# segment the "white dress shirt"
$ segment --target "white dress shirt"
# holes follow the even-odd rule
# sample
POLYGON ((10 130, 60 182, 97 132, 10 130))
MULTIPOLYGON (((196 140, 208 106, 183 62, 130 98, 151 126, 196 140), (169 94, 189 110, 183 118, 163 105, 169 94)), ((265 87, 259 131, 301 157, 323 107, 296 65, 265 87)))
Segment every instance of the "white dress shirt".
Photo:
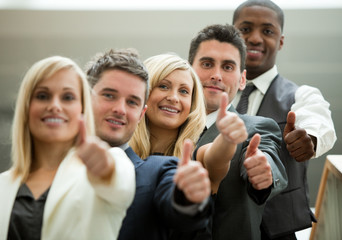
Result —
MULTIPOLYGON (((317 138, 316 153, 314 157, 319 157, 331 149, 336 141, 336 135, 333 122, 331 116, 331 112, 329 109, 330 104, 324 99, 319 89, 305 85, 301 85, 297 90, 295 94, 295 102, 291 107, 291 111, 295 111, 296 117, 295 126, 305 129, 307 133, 317 138)), ((269 70, 251 81, 247 79, 247 84, 253 82, 257 89, 251 93, 249 97, 249 103, 247 113, 249 115, 255 116, 261 104, 263 98, 272 81, 278 75, 277 67, 275 66, 269 70)), ((237 106, 241 96, 241 91, 239 91, 232 102, 233 106, 237 106)))

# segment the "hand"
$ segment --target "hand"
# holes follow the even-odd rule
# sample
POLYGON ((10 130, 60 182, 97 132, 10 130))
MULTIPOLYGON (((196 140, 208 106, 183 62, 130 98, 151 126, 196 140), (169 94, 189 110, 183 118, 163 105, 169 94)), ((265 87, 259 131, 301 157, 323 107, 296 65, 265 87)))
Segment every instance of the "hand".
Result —
POLYGON ((109 146, 107 143, 101 140, 97 136, 86 137, 86 130, 85 125, 83 119, 80 119, 80 128, 78 137, 76 142, 76 146, 77 150, 76 151, 78 156, 82 161, 85 165, 89 173, 90 173, 94 176, 99 178, 106 179, 110 177, 114 171, 114 162, 108 152, 109 146))
POLYGON ((185 195, 188 201, 195 203, 200 203, 204 201, 210 194, 210 182, 207 170, 203 168, 202 164, 199 162, 190 160, 190 156, 192 151, 192 142, 189 140, 184 140, 183 151, 182 157, 179 162, 177 171, 174 177, 174 181, 177 186, 185 195))
POLYGON ((226 141, 230 143, 237 144, 238 144, 246 140, 248 136, 246 128, 244 122, 237 114, 232 112, 226 111, 226 108, 228 104, 228 97, 227 93, 223 93, 221 99, 220 109, 219 110, 216 122, 216 125, 218 129, 226 141))
POLYGON ((244 165, 247 171, 248 178, 254 189, 259 190, 265 189, 272 185, 273 181, 271 167, 267 160, 266 156, 258 148, 261 138, 259 134, 255 134, 252 138, 247 149, 245 157, 244 165))
POLYGON ((315 137, 309 135, 305 130, 301 128, 295 127, 295 122, 296 116, 294 112, 290 111, 287 117, 287 122, 283 134, 284 140, 286 144, 287 149, 289 153, 296 161, 300 162, 305 161, 311 159, 315 152, 315 145, 316 141, 315 137))

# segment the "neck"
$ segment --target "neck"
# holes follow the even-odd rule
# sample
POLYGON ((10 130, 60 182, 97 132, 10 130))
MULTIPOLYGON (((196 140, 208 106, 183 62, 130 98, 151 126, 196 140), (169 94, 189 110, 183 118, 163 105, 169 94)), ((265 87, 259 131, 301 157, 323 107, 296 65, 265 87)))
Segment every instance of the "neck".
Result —
POLYGON ((151 149, 151 153, 166 153, 166 151, 172 143, 174 143, 178 136, 178 129, 166 129, 162 128, 150 127, 150 137, 151 149))
POLYGON ((72 142, 68 143, 44 143, 37 141, 34 142, 33 155, 33 159, 31 171, 34 171, 38 169, 55 170, 56 170, 66 155, 69 150, 72 146, 72 142))

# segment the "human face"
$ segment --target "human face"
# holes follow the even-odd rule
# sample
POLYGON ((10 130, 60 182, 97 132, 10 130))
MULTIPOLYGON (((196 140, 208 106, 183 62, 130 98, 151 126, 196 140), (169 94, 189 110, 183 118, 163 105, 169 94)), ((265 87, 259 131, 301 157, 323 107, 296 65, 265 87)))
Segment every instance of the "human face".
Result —
POLYGON ((267 71, 273 67, 276 61, 277 52, 282 48, 284 39, 276 12, 268 8, 259 6, 244 7, 240 13, 234 24, 241 32, 247 47, 246 67, 247 73, 247 79, 253 79, 267 71))
POLYGON ((146 83, 138 76, 119 70, 108 70, 103 73, 98 82, 94 85, 92 93, 93 109, 97 135, 103 140, 109 143, 112 147, 121 145, 128 142, 146 110, 144 103, 146 87, 146 83))
POLYGON ((80 80, 75 71, 68 69, 64 69, 57 72, 49 78, 44 79, 38 83, 33 92, 30 103, 29 110, 29 128, 34 141, 34 142, 57 143, 72 143, 77 135, 79 130, 79 119, 81 118, 82 110, 82 97, 80 80))
POLYGON ((204 95, 205 97, 207 114, 215 111, 220 107, 221 96, 223 92, 227 92, 229 98, 229 102, 231 102, 235 96, 238 90, 243 90, 246 84, 245 71, 240 72, 240 54, 238 49, 231 44, 224 42, 220 42, 216 40, 207 40, 209 41, 204 41, 200 44, 193 63, 193 67, 200 79, 203 86, 204 95))
POLYGON ((159 82, 155 88, 151 92, 147 104, 148 108, 146 114, 149 120, 149 127, 152 132, 154 128, 173 129, 177 130, 186 120, 190 112, 192 100, 192 96, 193 88, 194 83, 190 73, 188 70, 175 70, 166 77, 159 82))

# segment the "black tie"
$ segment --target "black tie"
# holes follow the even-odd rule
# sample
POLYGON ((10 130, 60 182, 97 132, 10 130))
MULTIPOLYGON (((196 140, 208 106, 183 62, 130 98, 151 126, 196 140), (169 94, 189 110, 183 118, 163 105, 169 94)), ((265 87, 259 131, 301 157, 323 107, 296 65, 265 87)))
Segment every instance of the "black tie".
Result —
POLYGON ((236 108, 237 111, 241 114, 245 114, 247 113, 248 105, 248 98, 252 91, 256 88, 254 84, 250 84, 252 85, 247 85, 245 89, 242 92, 240 100, 236 108))

